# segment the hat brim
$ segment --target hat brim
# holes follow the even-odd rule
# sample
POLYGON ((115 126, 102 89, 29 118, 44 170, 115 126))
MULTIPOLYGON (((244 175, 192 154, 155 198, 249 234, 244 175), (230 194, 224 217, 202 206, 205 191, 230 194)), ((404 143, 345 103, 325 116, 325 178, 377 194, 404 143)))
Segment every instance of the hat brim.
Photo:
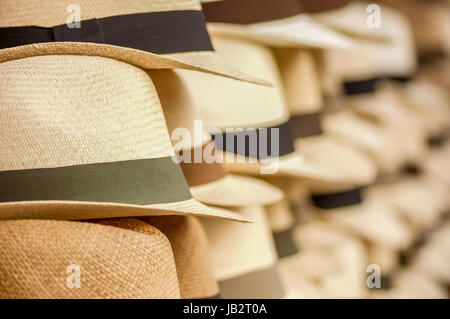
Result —
POLYGON ((252 77, 251 75, 246 75, 223 62, 217 54, 213 52, 198 52, 170 54, 160 55, 144 51, 118 46, 94 43, 82 42, 51 42, 47 43, 39 43, 8 48, 0 50, 0 63, 20 59, 37 56, 52 55, 69 55, 98 56, 110 58, 130 64, 143 69, 168 69, 177 68, 193 70, 228 77, 234 79, 256 84, 271 86, 270 82, 252 77))
POLYGON ((243 215, 224 209, 204 205, 193 199, 189 199, 184 201, 143 206, 113 203, 70 201, 29 201, 0 203, 0 219, 44 219, 67 220, 96 219, 118 217, 145 216, 188 215, 202 217, 213 217, 227 220, 243 222, 252 222, 251 219, 243 215))
MULTIPOLYGON (((329 141, 324 145, 318 145, 314 148, 306 146, 302 147, 302 151, 282 156, 272 163, 274 168, 274 175, 299 178, 311 188, 323 190, 339 188, 347 188, 370 183, 376 178, 376 166, 370 159, 355 151, 342 145, 329 141), (305 149, 309 147, 308 154, 304 154, 305 149), (340 159, 339 166, 336 162, 336 157, 340 159)), ((232 172, 239 173, 257 175, 261 175, 264 166, 260 162, 256 163, 251 163, 247 158, 236 154, 234 163, 224 163, 226 169, 232 172)), ((226 153, 225 158, 232 154, 226 153)), ((267 172, 271 172, 270 168, 267 172)))
POLYGON ((283 198, 283 193, 277 188, 266 182, 253 178, 228 174, 228 175, 214 182, 203 185, 190 188, 192 194, 195 199, 206 204, 221 206, 239 207, 242 206, 268 205, 277 202, 283 198))
POLYGON ((352 45, 352 40, 343 35, 328 28, 315 21, 306 15, 301 14, 289 18, 250 25, 244 25, 221 23, 208 23, 208 30, 213 34, 222 34, 242 37, 254 40, 270 46, 281 47, 302 47, 332 49, 349 49, 352 45))

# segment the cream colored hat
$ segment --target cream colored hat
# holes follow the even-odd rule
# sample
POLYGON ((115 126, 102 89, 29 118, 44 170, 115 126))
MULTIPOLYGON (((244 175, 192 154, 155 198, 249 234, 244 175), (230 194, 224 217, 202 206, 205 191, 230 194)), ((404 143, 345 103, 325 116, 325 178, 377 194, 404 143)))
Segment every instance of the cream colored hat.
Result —
POLYGON ((202 125, 201 118, 192 101, 187 85, 181 76, 174 71, 160 70, 153 70, 149 72, 158 92, 174 147, 175 153, 179 155, 181 160, 180 164, 192 194, 195 199, 208 204, 222 206, 247 206, 271 204, 280 200, 283 196, 282 192, 273 186, 258 179, 226 173, 222 164, 215 155, 215 148, 210 136, 203 132, 203 127, 197 128, 196 124, 202 125))
POLYGON ((49 219, 82 219, 149 215, 186 214, 220 217, 237 220, 247 219, 232 212, 204 206, 193 199, 180 168, 172 159, 173 150, 156 90, 147 74, 134 66, 108 58, 79 56, 41 56, 0 63, 0 87, 3 92, 9 92, 0 96, 0 131, 3 136, 0 140, 1 155, 0 166, 0 219, 42 218, 49 219))
POLYGON ((302 288, 292 284, 302 278, 306 278, 316 286, 322 294, 323 298, 365 298, 367 294, 365 285, 367 273, 366 274, 367 260, 364 244, 351 236, 322 221, 316 220, 297 227, 294 232, 294 237, 300 248, 300 252, 297 258, 289 258, 280 262, 281 275, 285 283, 292 283, 287 285, 287 291, 291 290, 295 295, 302 294, 302 288))
MULTIPOLYGON (((310 1, 286 0, 282 2, 275 0, 225 0, 202 4, 208 25, 208 29, 215 33, 223 35, 231 35, 257 41, 269 46, 294 47, 310 47, 348 49, 351 45, 351 41, 343 35, 333 31, 310 18, 306 13, 311 11, 318 1, 310 1)), ((347 1, 334 1, 334 3, 328 2, 326 6, 336 8, 344 5, 347 1)))
MULTIPOLYGON (((259 44, 245 40, 226 36, 215 36, 214 41, 219 54, 232 65, 240 65, 253 72, 259 77, 271 80, 276 83, 274 88, 269 88, 243 83, 237 85, 229 80, 216 77, 206 76, 197 72, 183 71, 178 71, 189 86, 195 105, 199 107, 200 113, 207 126, 214 129, 216 147, 226 151, 224 157, 231 160, 225 161, 226 168, 235 173, 240 173, 260 175, 264 169, 266 175, 275 173, 285 176, 298 177, 310 183, 316 182, 321 185, 328 183, 342 183, 343 179, 347 183, 360 183, 361 179, 366 180, 366 173, 362 177, 348 178, 348 174, 341 174, 332 167, 327 167, 318 163, 319 157, 315 151, 310 151, 315 155, 303 154, 301 149, 295 152, 289 119, 290 115, 286 105, 278 69, 274 57, 269 49, 259 44), (243 138, 243 145, 226 144, 228 139, 243 138), (271 145, 279 146, 278 152, 263 152, 270 149, 271 145), (258 144, 260 145, 258 154, 253 153, 254 149, 258 144), (278 132, 278 138, 276 133, 265 138, 267 132, 278 132), (251 141, 245 142, 246 135, 252 137, 251 141), (235 52, 241 52, 237 60, 235 52), (238 146, 247 146, 243 150, 238 146)), ((342 154, 335 154, 337 158, 342 154)))
MULTIPOLYGON (((327 170, 334 174, 339 175, 341 179, 338 184, 344 188, 373 182, 376 175, 376 169, 374 163, 367 157, 332 138, 332 132, 324 132, 322 127, 323 107, 322 92, 316 62, 313 51, 304 49, 283 49, 275 49, 275 54, 281 74, 283 86, 287 102, 291 115, 290 121, 296 150, 309 161, 314 163, 323 170, 327 170)), ((313 185, 309 187, 322 189, 327 187, 336 188, 332 183, 322 183, 326 185, 313 185)))
POLYGON ((34 56, 51 55, 83 55, 109 57, 145 69, 164 69, 177 67, 198 70, 253 82, 264 83, 252 77, 243 75, 238 69, 228 68, 213 51, 199 1, 193 0, 169 0, 165 1, 153 0, 126 0, 122 1, 104 0, 96 1, 80 0, 74 5, 72 1, 51 0, 42 5, 42 1, 37 0, 23 1, 5 0, 0 4, 0 50, 0 62, 34 56))
POLYGON ((313 18, 323 24, 333 29, 356 38, 363 38, 375 41, 382 41, 386 42, 392 39, 396 31, 393 19, 394 12, 387 7, 383 6, 377 8, 369 7, 370 2, 360 1, 352 1, 345 6, 312 15, 313 18), (377 19, 381 19, 379 27, 376 23, 378 22, 377 19), (373 15, 373 19, 369 19, 369 15, 373 15), (368 23, 374 23, 373 26, 368 23))
POLYGON ((220 221, 202 220, 204 225, 210 245, 216 279, 219 281, 220 293, 221 297, 227 299, 258 299, 262 298, 277 299, 283 297, 283 291, 276 267, 277 259, 269 224, 266 218, 266 213, 263 207, 251 207, 239 208, 238 211, 245 216, 254 220, 252 224, 225 223, 220 221))
POLYGON ((7 221, 0 221, 0 236, 2 244, 0 248, 0 298, 55 298, 59 299, 74 298, 86 299, 91 298, 143 298, 147 299, 160 298, 179 298, 180 293, 174 259, 169 241, 159 230, 136 219, 128 218, 119 223, 124 229, 96 224, 68 221, 23 220, 7 221))

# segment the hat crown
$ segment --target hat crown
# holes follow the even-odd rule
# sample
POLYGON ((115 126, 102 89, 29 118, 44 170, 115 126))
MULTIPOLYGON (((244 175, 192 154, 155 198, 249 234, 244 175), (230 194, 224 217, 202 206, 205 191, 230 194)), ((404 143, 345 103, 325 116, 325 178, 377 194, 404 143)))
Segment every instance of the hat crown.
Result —
POLYGON ((128 64, 107 58, 78 56, 43 56, 16 60, 0 64, 0 133, 2 137, 0 141, 0 170, 14 170, 36 168, 46 168, 85 164, 165 157, 171 156, 173 151, 158 96, 151 80, 145 72, 128 64))
MULTIPOLYGON (((25 26, 29 25, 47 27, 65 24, 72 11, 67 9, 75 2, 68 0, 46 0, 45 3, 39 0, 3 0, 1 4, 0 17, 0 27, 25 26)), ((119 1, 111 0, 100 0, 96 1, 84 0, 75 1, 80 9, 81 20, 86 20, 128 14, 132 14, 148 12, 157 12, 181 10, 201 10, 200 2, 197 0, 123 0, 119 1)))

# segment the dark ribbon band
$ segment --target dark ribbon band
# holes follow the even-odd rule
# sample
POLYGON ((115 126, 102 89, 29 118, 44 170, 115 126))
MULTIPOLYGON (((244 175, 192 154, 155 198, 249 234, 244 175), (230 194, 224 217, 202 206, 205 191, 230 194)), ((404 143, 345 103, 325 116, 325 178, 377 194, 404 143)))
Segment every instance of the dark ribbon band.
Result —
POLYGON ((252 158, 261 159, 273 158, 289 154, 294 152, 293 138, 291 132, 290 123, 287 122, 278 126, 274 127, 243 131, 218 134, 213 135, 214 142, 217 148, 224 151, 252 158))
MULTIPOLYGON (((185 152, 190 152, 190 162, 181 162, 180 165, 189 187, 193 187, 207 184, 218 180, 226 176, 226 172, 224 169, 222 164, 214 162, 212 163, 207 163, 203 157, 204 150, 208 147, 213 147, 212 142, 196 149, 197 148, 186 151, 180 152, 180 155, 183 156, 185 152), (197 153, 202 153, 201 162, 195 163, 197 153)), ((214 148, 211 155, 214 156, 215 154, 215 150, 214 148)))
POLYGON ((284 291, 276 266, 274 266, 267 269, 256 271, 219 282, 220 294, 223 299, 279 299, 283 297, 284 291))
POLYGON ((318 113, 304 114, 300 115, 292 116, 290 120, 291 127, 291 131, 294 139, 298 138, 302 138, 316 136, 323 134, 323 131, 321 125, 321 118, 322 112, 316 112, 318 113))
POLYGON ((281 258, 285 258, 291 256, 292 256, 298 253, 298 248, 292 237, 292 229, 290 229, 280 232, 274 232, 273 235, 274 240, 277 253, 278 257, 281 258))
POLYGON ((219 22, 241 24, 249 24, 281 19, 297 15, 303 13, 313 13, 335 9, 343 6, 349 2, 349 0, 282 0, 222 0, 224 1, 211 2, 202 4, 205 15, 208 22, 219 22))
POLYGON ((106 44, 130 48, 159 54, 200 51, 212 51, 213 49, 202 12, 193 10, 181 11, 159 12, 124 15, 81 21, 81 28, 69 28, 66 24, 49 28, 30 26, 0 28, 0 49, 37 43, 52 42, 86 42, 106 44))
POLYGON ((82 165, 54 168, 6 171, 0 172, 0 202, 31 201, 57 200, 68 201, 81 201, 115 203, 138 205, 147 205, 182 201, 192 199, 191 195, 179 165, 174 163, 170 157, 147 159, 106 163, 82 165))
POLYGON ((344 82, 343 87, 344 85, 344 91, 346 95, 355 95, 359 94, 372 93, 376 91, 376 86, 378 79, 376 78, 370 78, 372 79, 367 79, 359 81, 352 81, 344 82))
POLYGON ((326 194, 316 195, 312 195, 312 200, 315 206, 322 209, 331 209, 349 206, 356 205, 362 203, 362 188, 357 188, 355 189, 337 193, 326 194))

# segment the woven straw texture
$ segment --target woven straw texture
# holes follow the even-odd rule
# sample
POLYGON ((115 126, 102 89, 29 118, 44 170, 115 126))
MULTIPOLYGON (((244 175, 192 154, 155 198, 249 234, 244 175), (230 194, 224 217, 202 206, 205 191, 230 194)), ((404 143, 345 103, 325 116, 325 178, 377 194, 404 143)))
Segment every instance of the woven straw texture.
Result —
POLYGON ((67 11, 68 6, 74 3, 80 7, 82 20, 119 15, 140 13, 145 12, 155 12, 181 10, 201 10, 199 1, 195 0, 123 0, 119 1, 103 0, 90 1, 88 0, 77 0, 76 2, 69 0, 46 0, 45 2, 38 0, 3 0, 1 4, 0 17, 0 27, 13 26, 25 26, 32 25, 44 27, 51 27, 57 25, 65 24, 69 14, 67 11))
POLYGON ((137 232, 114 227, 78 222, 33 220, 23 221, 0 221, 0 239, 2 243, 0 250, 0 298, 179 298, 179 290, 174 260, 169 242, 163 234, 153 227, 135 219, 128 219, 121 222, 124 228, 139 230, 145 229, 145 235, 137 232), (68 288, 67 279, 71 274, 66 272, 68 265, 76 264, 80 266, 81 288, 68 288))
POLYGON ((146 217, 141 219, 154 226, 166 235, 170 242, 173 250, 178 275, 181 297, 187 299, 212 297, 218 294, 218 287, 214 276, 208 241, 202 225, 197 218, 188 216, 173 216, 169 217, 146 217))
POLYGON ((172 152, 170 140, 157 94, 151 81, 145 72, 128 64, 100 57, 66 56, 42 56, 12 61, 0 64, 0 125, 1 129, 0 148, 0 170, 7 170, 65 166, 90 163, 96 163, 171 156, 172 152))

